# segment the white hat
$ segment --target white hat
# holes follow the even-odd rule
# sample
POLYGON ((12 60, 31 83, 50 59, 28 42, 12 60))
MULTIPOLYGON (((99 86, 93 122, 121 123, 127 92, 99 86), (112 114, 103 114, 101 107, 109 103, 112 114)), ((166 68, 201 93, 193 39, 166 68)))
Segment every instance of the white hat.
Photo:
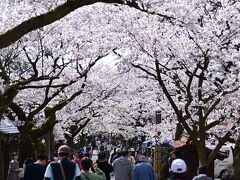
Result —
POLYGON ((182 173, 186 172, 187 168, 185 161, 181 159, 176 159, 172 162, 171 167, 171 171, 174 173, 182 173))
POLYGON ((116 150, 117 153, 120 153, 121 151, 120 147, 119 149, 118 147, 116 150))

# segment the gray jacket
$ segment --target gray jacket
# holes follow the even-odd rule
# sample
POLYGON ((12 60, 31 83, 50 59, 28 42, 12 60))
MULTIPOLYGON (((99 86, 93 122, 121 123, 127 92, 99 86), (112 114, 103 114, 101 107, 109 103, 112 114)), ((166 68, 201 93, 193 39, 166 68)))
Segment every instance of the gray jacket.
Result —
POLYGON ((21 169, 19 169, 19 165, 18 161, 12 160, 9 165, 8 175, 7 180, 19 180, 18 174, 20 173, 21 169))
POLYGON ((115 178, 115 180, 131 180, 133 168, 133 164, 129 161, 127 157, 123 156, 121 156, 121 157, 115 160, 114 159, 113 166, 115 178))
POLYGON ((200 175, 194 177, 193 180, 211 180, 213 179, 209 177, 204 174, 200 174, 200 175))

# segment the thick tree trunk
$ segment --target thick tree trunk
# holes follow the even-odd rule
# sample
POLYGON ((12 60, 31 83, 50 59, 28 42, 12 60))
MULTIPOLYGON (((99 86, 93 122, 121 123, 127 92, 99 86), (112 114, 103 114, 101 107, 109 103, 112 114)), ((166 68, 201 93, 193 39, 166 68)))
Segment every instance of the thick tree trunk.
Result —
POLYGON ((206 153, 205 142, 198 141, 196 144, 197 151, 199 159, 199 165, 201 166, 205 166, 207 163, 207 158, 206 153))
MULTIPOLYGON (((54 126, 56 123, 56 118, 55 111, 51 111, 53 110, 50 108, 45 108, 45 119, 42 125, 42 126, 39 127, 34 129, 33 128, 30 123, 30 125, 27 125, 27 124, 21 129, 20 136, 20 155, 21 161, 22 163, 27 156, 28 155, 32 155, 32 157, 35 153, 35 150, 33 144, 38 138, 41 138, 46 134, 52 131, 54 126)), ((51 151, 49 155, 51 156, 51 151)))
POLYGON ((240 135, 239 135, 235 146, 234 155, 233 169, 234 171, 234 176, 237 180, 240 176, 240 135))
POLYGON ((15 96, 17 95, 18 91, 15 89, 11 89, 11 88, 9 89, 0 96, 0 122, 3 115, 6 111, 9 106, 12 102, 15 96))
POLYGON ((78 8, 93 4, 98 2, 109 3, 115 3, 127 5, 131 7, 139 8, 138 4, 134 1, 111 0, 110 0, 69 0, 64 3, 58 6, 54 9, 49 11, 48 12, 35 17, 33 17, 25 21, 4 33, 0 35, 0 49, 7 47, 18 40, 23 36, 28 33, 32 31, 40 28, 50 24, 62 18, 78 8))
POLYGON ((74 146, 73 137, 69 135, 65 135, 66 141, 66 143, 69 147, 74 148, 74 146))
POLYGON ((81 133, 81 135, 78 141, 78 149, 80 149, 80 148, 85 146, 86 144, 86 142, 87 134, 81 133))
POLYGON ((177 123, 176 131, 175 136, 175 140, 179 140, 184 130, 181 124, 182 123, 177 123))
POLYGON ((0 122, 3 115, 8 107, 10 103, 11 102, 7 101, 6 100, 4 97, 0 96, 0 122))
POLYGON ((3 180, 4 179, 3 174, 4 176, 4 164, 2 151, 1 142, 1 136, 0 138, 0 180, 3 180))
POLYGON ((26 129, 24 132, 20 134, 19 151, 20 151, 19 154, 19 160, 20 164, 22 164, 26 158, 26 157, 30 155, 30 156, 34 157, 35 152, 34 149, 33 145, 33 141, 30 131, 26 131, 26 129))

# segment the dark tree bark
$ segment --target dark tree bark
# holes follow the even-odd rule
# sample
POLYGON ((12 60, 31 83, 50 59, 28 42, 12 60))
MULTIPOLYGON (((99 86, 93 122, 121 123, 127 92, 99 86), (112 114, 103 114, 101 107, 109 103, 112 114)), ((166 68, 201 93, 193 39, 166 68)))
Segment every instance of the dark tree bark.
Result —
POLYGON ((178 140, 181 136, 184 130, 184 129, 180 123, 177 123, 176 131, 175 136, 175 140, 178 140))
POLYGON ((233 169, 234 173, 234 176, 237 180, 240 176, 240 135, 238 135, 238 138, 235 146, 234 155, 233 169))
POLYGON ((4 172, 4 166, 3 157, 1 143, 1 135, 0 137, 0 180, 3 180, 4 176, 3 178, 4 172))
POLYGON ((108 3, 112 3, 125 4, 131 7, 136 7, 134 8, 140 9, 136 2, 134 1, 114 0, 69 0, 63 4, 58 6, 54 9, 38 16, 29 19, 23 22, 15 27, 0 35, 0 49, 7 47, 18 40, 23 36, 28 33, 50 24, 62 18, 78 8, 93 4, 99 2, 108 3))

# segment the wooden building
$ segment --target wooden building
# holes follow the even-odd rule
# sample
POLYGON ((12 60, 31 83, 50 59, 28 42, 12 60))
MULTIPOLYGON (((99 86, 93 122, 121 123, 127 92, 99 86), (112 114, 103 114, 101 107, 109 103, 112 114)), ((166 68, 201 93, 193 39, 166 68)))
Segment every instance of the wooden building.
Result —
POLYGON ((0 165, 0 167, 3 167, 4 178, 5 180, 7 175, 9 163, 11 159, 11 156, 12 152, 18 152, 18 142, 19 132, 16 126, 15 127, 12 123, 8 122, 2 120, 1 122, 0 120, 0 149, 3 160, 3 164, 0 165))

